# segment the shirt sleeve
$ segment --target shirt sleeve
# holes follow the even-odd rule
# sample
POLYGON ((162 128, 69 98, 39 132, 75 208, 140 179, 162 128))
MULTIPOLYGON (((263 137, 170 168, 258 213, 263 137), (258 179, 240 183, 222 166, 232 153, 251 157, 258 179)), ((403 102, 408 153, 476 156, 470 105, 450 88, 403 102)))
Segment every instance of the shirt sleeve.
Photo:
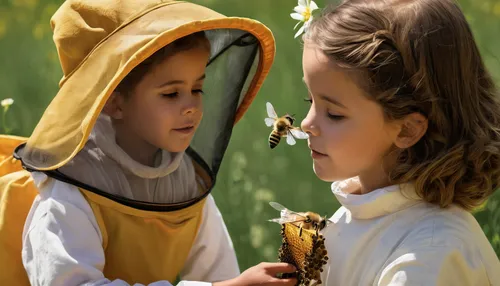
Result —
MULTIPOLYGON (((42 173, 33 173, 35 183, 39 189, 40 193, 35 200, 26 221, 23 233, 22 259, 30 282, 33 286, 43 285, 60 286, 82 285, 89 286, 130 286, 127 282, 119 279, 111 280, 104 277, 103 270, 105 259, 104 251, 102 247, 102 236, 91 208, 83 196, 76 187, 48 178, 42 173)), ((186 286, 203 286, 212 284, 192 281, 178 284, 186 286)), ((149 284, 149 286, 172 286, 168 281, 159 281, 149 284)), ((134 284, 134 286, 140 286, 143 284, 134 284)))
POLYGON ((433 246, 423 248, 407 251, 403 254, 395 255, 390 259, 382 271, 379 279, 377 285, 381 286, 418 285, 485 285, 491 285, 484 266, 478 255, 468 251, 466 252, 459 248, 445 246, 441 247, 433 246))
POLYGON ((213 197, 209 194, 204 207, 202 221, 196 238, 184 267, 180 274, 183 280, 209 281, 214 282, 228 280, 238 276, 240 272, 233 245, 222 216, 216 205, 213 197))

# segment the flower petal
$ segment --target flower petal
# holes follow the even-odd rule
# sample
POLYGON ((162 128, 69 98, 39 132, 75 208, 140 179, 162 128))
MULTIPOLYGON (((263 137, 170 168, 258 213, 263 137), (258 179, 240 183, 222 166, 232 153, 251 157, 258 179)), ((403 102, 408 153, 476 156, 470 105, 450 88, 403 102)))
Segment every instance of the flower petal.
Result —
POLYGON ((294 11, 300 14, 304 13, 305 12, 307 8, 303 6, 296 6, 294 9, 294 11))
POLYGON ((293 30, 294 30, 303 22, 298 21, 300 22, 296 22, 298 23, 294 26, 293 30))
POLYGON ((5 98, 7 99, 3 99, 0 104, 3 107, 7 107, 13 104, 14 102, 15 101, 11 98, 5 98))
POLYGON ((297 32, 294 37, 295 38, 296 38, 301 35, 304 31, 304 30, 305 29, 303 25, 297 32))
POLYGON ((316 3, 312 0, 310 2, 310 7, 311 11, 318 9, 318 7, 316 3))
POLYGON ((309 27, 310 23, 311 22, 308 21, 304 22, 304 27, 305 33, 309 27))
POLYGON ((290 14, 291 18, 292 18, 299 21, 304 21, 304 16, 298 13, 292 13, 290 14))
POLYGON ((313 16, 310 16, 310 17, 307 22, 306 20, 304 23, 305 29, 307 29, 313 20, 313 16))
POLYGON ((307 0, 298 0, 298 5, 301 6, 307 6, 307 0))
POLYGON ((307 21, 305 22, 304 23, 303 27, 304 29, 304 33, 307 33, 308 29, 310 25, 311 21, 307 21))

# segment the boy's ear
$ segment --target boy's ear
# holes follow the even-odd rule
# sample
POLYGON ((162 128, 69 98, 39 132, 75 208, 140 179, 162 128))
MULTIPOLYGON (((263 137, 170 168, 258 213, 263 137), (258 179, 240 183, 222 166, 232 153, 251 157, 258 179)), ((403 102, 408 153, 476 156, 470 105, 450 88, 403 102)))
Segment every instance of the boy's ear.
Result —
POLYGON ((124 97, 125 96, 120 93, 115 91, 110 96, 103 109, 103 112, 109 116, 114 119, 118 119, 118 120, 123 118, 123 113, 124 97))
POLYGON ((395 144, 398 148, 403 149, 409 148, 418 142, 425 134, 428 128, 428 119, 423 115, 419 113, 413 113, 408 115, 402 120, 401 129, 396 139, 395 144))

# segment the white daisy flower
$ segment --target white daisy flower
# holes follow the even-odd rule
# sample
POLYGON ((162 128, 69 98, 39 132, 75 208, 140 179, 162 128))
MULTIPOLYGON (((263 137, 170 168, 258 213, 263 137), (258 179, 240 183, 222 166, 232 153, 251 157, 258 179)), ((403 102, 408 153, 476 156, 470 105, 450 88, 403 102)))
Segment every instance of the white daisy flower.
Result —
POLYGON ((308 27, 313 19, 312 12, 318 8, 317 4, 312 0, 298 0, 298 5, 294 9, 295 12, 290 14, 290 16, 294 19, 300 21, 295 25, 294 30, 303 22, 304 23, 302 27, 298 30, 294 37, 296 38, 302 34, 302 33, 306 32, 308 27))
POLYGON ((14 100, 11 98, 5 98, 7 99, 3 99, 0 103, 1 106, 5 108, 6 107, 8 107, 14 103, 14 100))

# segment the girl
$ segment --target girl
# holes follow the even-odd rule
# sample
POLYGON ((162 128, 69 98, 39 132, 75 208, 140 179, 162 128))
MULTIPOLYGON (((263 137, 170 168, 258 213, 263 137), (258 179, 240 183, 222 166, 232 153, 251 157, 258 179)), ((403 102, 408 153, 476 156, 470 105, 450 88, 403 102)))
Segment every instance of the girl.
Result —
POLYGON ((304 80, 309 92, 310 109, 301 126, 308 133, 314 171, 321 180, 334 182, 331 190, 343 206, 331 217, 333 223, 324 231, 330 260, 322 278, 324 285, 500 285, 500 263, 479 225, 469 211, 481 205, 500 185, 500 106, 497 91, 489 74, 485 68, 469 27, 458 5, 451 0, 348 0, 327 12, 311 24, 304 38, 303 65, 304 80))
MULTIPOLYGON (((62 5, 51 20, 55 40, 64 74, 59 92, 48 108, 30 138, 16 149, 16 157, 31 174, 25 171, 11 172, 7 167, 16 163, 8 158, 2 162, 1 198, 2 220, 9 223, 0 225, 2 254, 0 261, 3 270, 0 276, 2 285, 121 285, 138 284, 170 285, 179 277, 184 285, 209 285, 191 280, 212 282, 216 285, 294 285, 295 279, 276 279, 278 273, 294 272, 288 264, 260 264, 240 275, 233 247, 222 218, 210 194, 235 121, 241 117, 257 92, 271 65, 274 55, 274 40, 269 30, 258 22, 241 18, 228 18, 208 9, 191 3, 156 0, 97 1, 69 0, 62 5), (21 232, 13 223, 25 219, 21 248, 21 232), (250 74, 252 63, 258 63, 254 73, 250 74), (22 266, 18 262, 22 252, 22 266), (23 265, 26 272, 18 271, 23 265)), ((20 139, 3 137, 5 147, 10 142, 20 139)))

